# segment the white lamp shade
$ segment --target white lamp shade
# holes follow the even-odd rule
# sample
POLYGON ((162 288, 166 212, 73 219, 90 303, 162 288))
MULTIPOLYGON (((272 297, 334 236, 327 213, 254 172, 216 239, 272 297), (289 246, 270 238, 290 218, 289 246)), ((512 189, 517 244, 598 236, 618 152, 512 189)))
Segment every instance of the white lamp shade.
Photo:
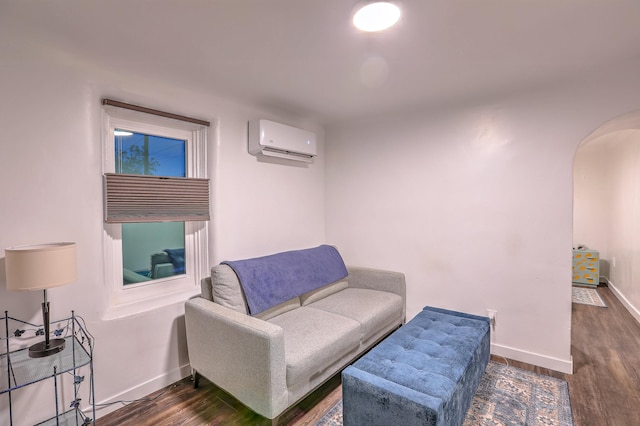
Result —
POLYGON ((49 288, 61 286, 75 281, 77 277, 76 244, 67 242, 53 243, 12 247, 5 249, 7 289, 12 290, 43 290, 49 288))

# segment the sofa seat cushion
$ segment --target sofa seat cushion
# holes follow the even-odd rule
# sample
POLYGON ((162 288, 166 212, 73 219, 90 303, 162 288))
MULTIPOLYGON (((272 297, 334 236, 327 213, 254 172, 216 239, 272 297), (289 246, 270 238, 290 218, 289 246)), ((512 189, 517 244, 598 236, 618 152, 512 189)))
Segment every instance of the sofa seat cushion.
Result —
POLYGON ((349 318, 320 310, 305 307, 301 307, 272 318, 267 322, 280 326, 284 331, 286 370, 286 380, 289 387, 293 386, 303 381, 308 381, 332 365, 335 361, 352 352, 357 351, 359 347, 360 325, 357 321, 349 318))
POLYGON ((309 305, 308 307, 340 315, 357 321, 360 325, 360 342, 365 342, 374 335, 379 334, 381 330, 387 331, 392 327, 399 324, 402 320, 402 316, 404 303, 402 298, 395 294, 376 290, 356 288, 348 288, 309 305))

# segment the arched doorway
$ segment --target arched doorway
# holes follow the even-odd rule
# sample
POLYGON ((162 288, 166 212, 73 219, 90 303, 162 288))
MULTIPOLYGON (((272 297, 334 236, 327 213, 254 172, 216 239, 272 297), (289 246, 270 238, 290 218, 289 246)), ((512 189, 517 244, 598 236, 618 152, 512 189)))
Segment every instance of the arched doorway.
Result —
POLYGON ((584 245, 600 252, 600 276, 636 319, 640 322, 640 110, 614 119, 602 125, 584 140, 577 150, 574 160, 574 197, 573 246, 584 245))

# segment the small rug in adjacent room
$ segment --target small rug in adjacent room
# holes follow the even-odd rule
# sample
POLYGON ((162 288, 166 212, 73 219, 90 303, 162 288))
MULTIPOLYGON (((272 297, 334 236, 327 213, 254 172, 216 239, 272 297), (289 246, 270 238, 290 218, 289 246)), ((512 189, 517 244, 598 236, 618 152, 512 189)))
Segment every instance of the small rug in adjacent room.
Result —
MULTIPOLYGON (((496 426, 500 425, 555 426, 572 426, 573 424, 568 388, 566 381, 493 362, 489 362, 465 419, 464 426, 496 426)), ((342 400, 333 407, 317 422, 315 426, 342 426, 342 400)))
POLYGON ((607 307, 607 306, 599 294, 596 288, 575 287, 575 285, 572 289, 572 302, 575 303, 584 304, 602 307, 607 307))

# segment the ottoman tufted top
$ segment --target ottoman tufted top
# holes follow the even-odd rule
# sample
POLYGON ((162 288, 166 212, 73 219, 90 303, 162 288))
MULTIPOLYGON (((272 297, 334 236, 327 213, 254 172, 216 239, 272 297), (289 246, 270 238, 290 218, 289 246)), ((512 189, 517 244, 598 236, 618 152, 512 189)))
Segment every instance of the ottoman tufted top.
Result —
POLYGON ((462 314, 456 316, 448 315, 446 310, 427 307, 409 322, 383 341, 366 355, 355 363, 354 367, 389 381, 438 399, 448 399, 468 367, 473 363, 472 357, 489 328, 488 318, 462 314))

